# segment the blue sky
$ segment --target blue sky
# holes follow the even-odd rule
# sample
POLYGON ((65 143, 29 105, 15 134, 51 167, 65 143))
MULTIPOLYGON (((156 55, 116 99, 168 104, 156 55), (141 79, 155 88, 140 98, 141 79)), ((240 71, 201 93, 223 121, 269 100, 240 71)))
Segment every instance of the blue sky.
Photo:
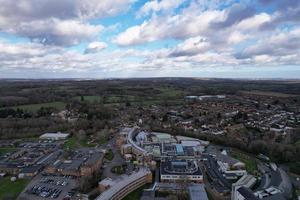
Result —
POLYGON ((100 0, 14 0, 0 0, 0 78, 102 78, 125 77, 198 77, 239 78, 300 78, 300 1, 290 0, 177 0, 100 0))

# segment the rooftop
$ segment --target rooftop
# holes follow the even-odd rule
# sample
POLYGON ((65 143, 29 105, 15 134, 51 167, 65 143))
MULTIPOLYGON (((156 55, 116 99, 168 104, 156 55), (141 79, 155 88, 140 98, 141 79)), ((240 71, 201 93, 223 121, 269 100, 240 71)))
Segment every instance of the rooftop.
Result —
POLYGON ((138 172, 133 172, 133 174, 129 175, 122 175, 121 178, 116 181, 114 181, 115 184, 107 190, 100 194, 96 199, 97 200, 107 200, 112 198, 114 194, 115 194, 125 187, 126 186, 130 184, 136 180, 141 178, 151 172, 146 168, 140 168, 138 172))
POLYGON ((100 159, 104 156, 104 154, 100 152, 96 152, 94 153, 88 158, 84 164, 85 165, 93 165, 100 159))
POLYGON ((161 163, 161 174, 176 174, 193 175, 202 175, 202 173, 200 169, 195 161, 185 160, 168 160, 166 161, 161 163))
POLYGON ((46 133, 40 136, 41 139, 46 138, 67 138, 69 135, 69 133, 63 133, 59 132, 57 133, 46 133))
POLYGON ((203 184, 193 184, 188 187, 190 199, 193 200, 200 200, 198 199, 204 200, 208 200, 208 198, 203 184))

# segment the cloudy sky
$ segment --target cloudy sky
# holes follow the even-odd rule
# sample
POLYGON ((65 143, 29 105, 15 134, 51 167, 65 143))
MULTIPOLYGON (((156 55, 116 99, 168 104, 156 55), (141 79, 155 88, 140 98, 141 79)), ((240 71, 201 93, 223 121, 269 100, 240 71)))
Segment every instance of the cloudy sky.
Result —
POLYGON ((102 78, 125 77, 213 77, 236 78, 300 78, 300 0, 154 0, 150 1, 140 0, 0 0, 0 78, 102 78))

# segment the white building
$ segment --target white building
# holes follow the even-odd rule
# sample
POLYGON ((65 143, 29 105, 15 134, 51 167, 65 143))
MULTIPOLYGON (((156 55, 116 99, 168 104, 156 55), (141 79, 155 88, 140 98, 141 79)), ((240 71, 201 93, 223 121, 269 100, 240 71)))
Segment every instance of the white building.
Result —
POLYGON ((70 133, 63 133, 60 132, 56 133, 46 133, 40 136, 40 139, 45 140, 64 140, 68 138, 69 134, 70 133))
POLYGON ((198 166, 196 161, 184 160, 168 160, 163 162, 162 162, 160 168, 160 177, 162 182, 168 182, 185 181, 198 182, 202 182, 203 180, 203 175, 201 170, 198 166))
POLYGON ((219 161, 217 161, 218 165, 219 165, 219 169, 224 175, 227 179, 235 179, 244 175, 247 174, 247 171, 243 169, 235 169, 231 168, 229 164, 225 162, 219 161))
POLYGON ((256 182, 256 178, 252 175, 245 175, 241 177, 237 182, 232 184, 232 198, 230 199, 235 200, 241 199, 239 197, 239 192, 236 191, 241 187, 249 188, 253 187, 253 186, 256 182))

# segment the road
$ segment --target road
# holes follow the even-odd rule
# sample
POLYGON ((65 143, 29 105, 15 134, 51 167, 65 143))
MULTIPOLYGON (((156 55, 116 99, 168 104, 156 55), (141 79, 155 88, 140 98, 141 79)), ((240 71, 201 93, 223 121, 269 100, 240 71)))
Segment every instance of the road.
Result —
POLYGON ((116 139, 114 138, 112 138, 108 143, 106 146, 111 149, 114 155, 113 160, 111 161, 105 161, 108 162, 106 166, 103 171, 101 179, 108 178, 106 177, 112 178, 114 178, 120 175, 116 174, 115 174, 111 172, 111 168, 115 166, 119 166, 125 164, 126 164, 125 160, 124 160, 119 151, 116 145, 116 139))
POLYGON ((262 163, 260 164, 258 164, 258 170, 262 173, 260 185, 258 186, 257 190, 262 190, 268 187, 269 186, 271 181, 270 176, 270 169, 262 163))

